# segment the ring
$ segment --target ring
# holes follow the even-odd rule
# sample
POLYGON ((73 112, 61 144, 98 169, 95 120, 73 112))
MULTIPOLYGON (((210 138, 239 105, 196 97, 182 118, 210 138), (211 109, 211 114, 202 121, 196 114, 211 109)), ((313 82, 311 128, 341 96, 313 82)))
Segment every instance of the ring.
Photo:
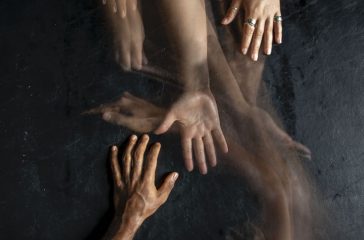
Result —
POLYGON ((246 20, 246 24, 250 25, 251 27, 255 27, 256 23, 256 19, 249 18, 246 20))
POLYGON ((237 11, 238 9, 238 7, 234 7, 233 6, 232 11, 237 11))
POLYGON ((282 22, 282 17, 280 16, 274 16, 274 22, 282 22))

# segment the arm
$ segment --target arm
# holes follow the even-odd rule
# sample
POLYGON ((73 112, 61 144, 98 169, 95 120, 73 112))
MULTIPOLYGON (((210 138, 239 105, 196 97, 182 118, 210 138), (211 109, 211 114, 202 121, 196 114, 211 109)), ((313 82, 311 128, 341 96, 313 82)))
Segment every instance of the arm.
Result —
POLYGON ((186 91, 204 90, 209 88, 207 60, 207 36, 206 15, 204 5, 201 1, 191 0, 177 1, 163 0, 161 3, 161 13, 165 19, 168 35, 173 48, 175 49, 178 60, 179 78, 186 91))
POLYGON ((149 139, 148 135, 143 135, 139 143, 137 144, 137 138, 134 134, 130 139, 123 156, 121 167, 118 160, 118 148, 113 146, 110 154, 111 160, 111 166, 114 182, 114 198, 115 216, 103 240, 131 240, 134 236, 139 228, 146 219, 155 213, 158 208, 166 202, 171 191, 178 176, 177 172, 170 173, 166 178, 158 190, 155 185, 155 173, 157 164, 157 160, 161 146, 158 142, 152 146, 147 156, 147 161, 144 161, 144 155, 149 139))

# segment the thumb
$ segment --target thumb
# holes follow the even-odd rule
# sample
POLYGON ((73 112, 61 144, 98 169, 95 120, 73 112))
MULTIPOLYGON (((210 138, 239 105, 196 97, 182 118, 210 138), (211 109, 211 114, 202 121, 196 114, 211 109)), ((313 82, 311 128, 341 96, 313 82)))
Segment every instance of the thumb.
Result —
POLYGON ((174 114, 171 112, 169 112, 166 116, 162 123, 159 126, 154 132, 155 134, 159 135, 164 133, 167 132, 172 125, 176 120, 174 114))
POLYGON ((166 177, 158 191, 159 191, 159 193, 164 199, 164 201, 166 201, 171 192, 174 187, 174 185, 178 177, 179 176, 177 172, 172 172, 174 173, 171 173, 166 177))

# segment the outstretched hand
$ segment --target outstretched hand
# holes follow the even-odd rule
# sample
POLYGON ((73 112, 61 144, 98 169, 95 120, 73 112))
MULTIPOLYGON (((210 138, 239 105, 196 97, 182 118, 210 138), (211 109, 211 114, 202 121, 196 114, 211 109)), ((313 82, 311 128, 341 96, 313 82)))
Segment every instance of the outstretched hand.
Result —
POLYGON ((205 153, 206 152, 210 166, 215 166, 217 162, 213 137, 224 152, 228 151, 226 141, 221 129, 215 101, 208 95, 201 93, 184 94, 168 111, 142 99, 134 96, 129 93, 124 93, 122 97, 116 102, 104 105, 87 111, 86 114, 102 114, 104 120, 108 122, 126 127, 137 132, 154 132, 158 134, 169 132, 180 132, 182 145, 186 168, 191 171, 193 168, 192 147, 193 147, 196 161, 201 173, 207 173, 207 169, 205 153))
POLYGON ((223 133, 221 127, 216 103, 212 95, 208 93, 195 91, 184 93, 177 102, 173 104, 160 125, 154 132, 157 134, 162 134, 169 130, 175 122, 177 123, 181 136, 181 141, 183 153, 187 170, 192 171, 194 166, 192 149, 193 149, 196 162, 201 173, 206 175, 207 169, 205 153, 206 152, 208 161, 211 167, 217 165, 214 141, 215 140, 224 153, 228 151, 227 144, 223 133))
POLYGON ((250 50, 251 58, 255 61, 259 60, 258 59, 259 50, 263 44, 263 52, 268 55, 271 54, 273 38, 274 34, 274 41, 278 44, 282 44, 282 21, 280 7, 280 0, 266 0, 262 1, 250 0, 233 0, 221 24, 228 25, 239 15, 240 10, 243 9, 244 11, 243 37, 241 45, 241 50, 244 55, 250 50))
POLYGON ((119 164, 118 153, 118 148, 113 146, 110 154, 114 185, 114 203, 116 214, 114 217, 118 219, 113 222, 121 222, 116 235, 109 238, 114 239, 131 239, 142 223, 157 210, 160 206, 166 202, 171 192, 178 177, 178 172, 170 173, 165 179, 160 188, 155 187, 155 173, 157 165, 157 160, 161 146, 159 143, 155 143, 151 148, 147 156, 147 161, 144 161, 144 156, 148 143, 149 139, 148 135, 143 135, 139 143, 137 145, 137 137, 132 135, 122 157, 122 165, 119 164))

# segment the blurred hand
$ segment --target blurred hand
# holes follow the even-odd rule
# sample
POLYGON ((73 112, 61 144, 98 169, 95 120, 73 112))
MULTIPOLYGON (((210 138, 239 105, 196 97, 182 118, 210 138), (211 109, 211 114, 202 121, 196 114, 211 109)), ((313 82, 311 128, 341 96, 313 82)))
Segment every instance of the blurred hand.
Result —
POLYGON ((147 61, 143 52, 143 45, 145 36, 143 23, 137 3, 137 0, 103 0, 103 2, 106 6, 107 14, 110 19, 113 31, 114 37, 115 59, 124 71, 136 70, 140 70, 147 61))
POLYGON ((143 135, 139 143, 137 145, 137 136, 132 135, 122 157, 122 163, 120 167, 118 156, 118 148, 113 146, 110 154, 114 185, 114 202, 116 213, 115 217, 121 220, 121 226, 119 230, 120 238, 113 237, 116 239, 131 239, 142 222, 154 213, 161 205, 165 203, 174 186, 175 182, 178 177, 178 172, 170 173, 166 178, 158 190, 155 185, 155 173, 157 165, 157 160, 161 146, 159 143, 154 144, 151 148, 147 156, 147 161, 144 161, 144 156, 148 143, 149 139, 148 135, 143 135))
POLYGON ((193 171, 192 145, 193 147, 196 161, 201 173, 207 173, 205 150, 207 155, 210 166, 215 166, 217 163, 213 136, 224 152, 228 151, 226 141, 221 129, 215 101, 212 97, 203 93, 187 93, 182 96, 179 101, 174 104, 168 112, 164 109, 134 96, 129 93, 124 93, 120 100, 113 103, 103 105, 85 112, 87 114, 102 114, 104 120, 108 122, 126 127, 137 132, 154 132, 158 134, 166 133, 166 131, 173 132, 179 132, 181 135, 181 141, 186 167, 189 171, 193 171))
POLYGON ((210 166, 215 166, 217 162, 213 137, 224 153, 228 151, 227 144, 221 128, 216 103, 211 93, 210 93, 196 91, 184 93, 177 102, 172 105, 161 124, 154 132, 157 134, 162 134, 168 131, 174 123, 177 123, 181 136, 181 141, 183 153, 187 170, 192 171, 194 164, 193 165, 192 149, 193 147, 196 162, 201 173, 206 175, 207 169, 205 153, 206 152, 210 166))
POLYGON ((243 9, 245 18, 243 26, 243 37, 241 45, 241 50, 245 56, 250 48, 251 57, 254 61, 258 60, 259 49, 263 44, 263 52, 268 55, 271 55, 273 36, 276 43, 281 44, 282 42, 282 27, 280 5, 280 0, 232 0, 231 5, 224 18, 221 23, 228 26, 237 16, 241 9, 243 9), (249 18, 257 22, 254 24, 248 24, 249 18))

